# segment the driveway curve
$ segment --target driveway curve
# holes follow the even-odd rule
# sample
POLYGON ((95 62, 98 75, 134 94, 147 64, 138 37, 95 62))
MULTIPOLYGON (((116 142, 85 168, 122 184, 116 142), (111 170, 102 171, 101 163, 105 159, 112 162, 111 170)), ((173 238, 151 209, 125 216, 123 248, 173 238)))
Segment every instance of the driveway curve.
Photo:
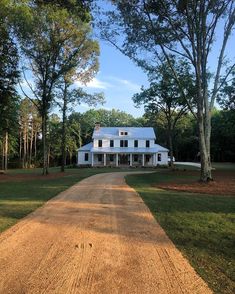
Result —
POLYGON ((11 228, 0 235, 0 293, 35 293, 77 293, 81 294, 100 293, 104 294, 117 293, 138 293, 142 294, 155 293, 159 294, 166 293, 200 293, 205 294, 211 292, 207 285, 195 272, 188 262, 175 247, 136 192, 125 183, 124 177, 127 173, 121 172, 119 173, 99 174, 88 178, 78 183, 49 201, 43 206, 11 228))

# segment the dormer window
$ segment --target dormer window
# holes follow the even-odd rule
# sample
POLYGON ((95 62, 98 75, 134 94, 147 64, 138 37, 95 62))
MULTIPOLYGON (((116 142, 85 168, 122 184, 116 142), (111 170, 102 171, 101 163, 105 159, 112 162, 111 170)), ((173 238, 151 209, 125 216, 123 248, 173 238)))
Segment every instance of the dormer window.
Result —
POLYGON ((119 131, 119 135, 122 136, 127 136, 128 134, 128 132, 126 131, 119 131))

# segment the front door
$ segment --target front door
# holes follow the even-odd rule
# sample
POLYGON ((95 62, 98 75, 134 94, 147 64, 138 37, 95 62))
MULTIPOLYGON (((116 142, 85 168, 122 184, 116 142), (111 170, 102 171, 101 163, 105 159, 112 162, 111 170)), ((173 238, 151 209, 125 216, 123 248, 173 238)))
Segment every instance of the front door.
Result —
POLYGON ((127 165, 129 164, 128 157, 128 155, 126 154, 120 154, 119 156, 120 160, 120 164, 127 165))

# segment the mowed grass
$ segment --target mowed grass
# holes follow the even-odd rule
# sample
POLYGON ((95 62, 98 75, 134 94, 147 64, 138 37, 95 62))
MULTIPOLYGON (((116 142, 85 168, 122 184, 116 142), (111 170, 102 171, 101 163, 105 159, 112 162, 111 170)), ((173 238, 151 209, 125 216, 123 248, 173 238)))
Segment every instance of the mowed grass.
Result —
MULTIPOLYGON (((126 179, 128 184, 133 187, 141 196, 157 220, 161 225, 174 243, 187 258, 199 274, 208 284, 215 293, 222 293, 230 294, 235 293, 235 197, 226 195, 210 195, 195 193, 168 191, 159 189, 154 185, 161 183, 179 181, 179 177, 176 173, 169 171, 145 175, 129 175, 126 179)), ((186 171, 184 175, 179 175, 187 181, 187 178, 198 180, 198 176, 193 176, 186 171)), ((228 167, 233 172, 235 165, 228 167)), ((218 170, 223 167, 217 166, 218 170)))
MULTIPOLYGON (((85 178, 98 173, 118 171, 122 171, 120 169, 100 168, 84 168, 80 169, 76 168, 72 169, 67 169, 65 175, 59 174, 60 168, 50 168, 50 174, 55 174, 59 173, 55 178, 41 177, 42 169, 25 169, 9 170, 10 179, 7 178, 6 181, 0 182, 0 233, 16 223, 17 221, 44 204, 44 202, 55 196, 77 182, 85 178), (33 178, 29 178, 32 174, 33 178)), ((5 175, 1 175, 4 181, 5 175)))

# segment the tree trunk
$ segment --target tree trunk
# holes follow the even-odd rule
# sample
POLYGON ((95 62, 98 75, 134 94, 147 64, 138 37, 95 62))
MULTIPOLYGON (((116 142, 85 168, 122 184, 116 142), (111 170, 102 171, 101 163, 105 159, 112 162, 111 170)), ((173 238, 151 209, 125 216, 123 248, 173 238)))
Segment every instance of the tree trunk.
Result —
POLYGON ((33 142, 34 128, 33 120, 32 119, 31 130, 30 143, 29 158, 29 164, 31 168, 32 162, 32 156, 33 142))
POLYGON ((29 123, 27 119, 26 128, 26 168, 29 168, 29 123))
POLYGON ((4 137, 3 135, 2 146, 2 170, 4 170, 4 166, 5 166, 4 162, 5 158, 5 146, 4 137))
POLYGON ((22 155, 22 139, 21 134, 21 130, 20 128, 19 135, 19 157, 21 163, 22 155))
POLYGON ((48 173, 48 163, 47 146, 47 115, 45 109, 42 114, 42 135, 43 151, 43 175, 47 175, 48 173))
POLYGON ((62 126, 62 134, 61 149, 62 159, 61 168, 61 172, 63 172, 65 171, 66 159, 66 123, 67 117, 66 119, 67 105, 67 85, 65 84, 63 99, 63 106, 62 113, 63 111, 62 126))
POLYGON ((26 148, 27 150, 26 145, 26 123, 24 123, 23 134, 23 165, 22 163, 23 168, 26 168, 26 153, 27 152, 26 148))
POLYGON ((171 121, 168 120, 168 128, 167 130, 168 134, 168 138, 170 153, 170 165, 171 169, 174 169, 173 152, 173 139, 172 137, 173 133, 172 135, 173 131, 172 133, 171 121))
POLYGON ((210 154, 208 153, 206 141, 207 143, 208 137, 207 139, 208 132, 207 128, 205 131, 206 124, 204 124, 203 114, 202 111, 199 111, 198 114, 198 119, 199 139, 200 153, 201 167, 201 171, 200 180, 203 182, 207 182, 211 180, 212 180, 211 168, 210 159, 210 154))
POLYGON ((4 168, 2 169, 7 170, 8 168, 8 131, 5 132, 4 145, 4 166, 3 164, 4 168))
POLYGON ((37 150, 37 130, 35 130, 35 134, 34 137, 35 135, 34 140, 34 164, 36 162, 37 150))

